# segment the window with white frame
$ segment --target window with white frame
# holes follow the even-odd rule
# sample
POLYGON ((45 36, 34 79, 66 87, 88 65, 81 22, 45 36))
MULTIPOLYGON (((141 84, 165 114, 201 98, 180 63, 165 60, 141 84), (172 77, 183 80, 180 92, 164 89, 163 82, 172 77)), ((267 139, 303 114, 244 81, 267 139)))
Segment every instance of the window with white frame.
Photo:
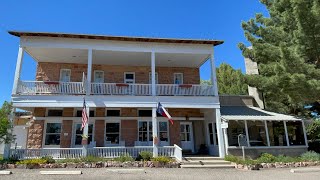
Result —
POLYGON ((213 127, 213 123, 208 123, 209 138, 209 141, 212 146, 214 144, 214 140, 213 137, 214 139, 213 134, 214 136, 213 127))
POLYGON ((46 145, 60 145, 60 141, 61 127, 61 123, 47 123, 46 125, 45 144, 46 145))
MULTIPOLYGON (((82 124, 78 123, 80 124, 76 124, 75 127, 75 133, 74 144, 76 145, 80 145, 82 144, 82 140, 83 130, 81 130, 81 128, 82 124)), ((93 139, 93 124, 89 124, 88 127, 88 143, 89 145, 92 141, 93 139)))
POLYGON ((100 70, 95 70, 94 73, 94 83, 104 83, 104 71, 100 70))
MULTIPOLYGON (((153 73, 149 72, 149 84, 152 84, 152 74, 153 73)), ((159 73, 155 72, 155 84, 158 84, 158 74, 159 73)))
POLYGON ((118 122, 107 122, 106 125, 106 140, 107 144, 119 144, 120 138, 120 123, 118 122))
POLYGON ((60 81, 63 82, 70 82, 71 72, 71 70, 69 69, 61 69, 60 72, 60 81))
POLYGON ((174 84, 183 84, 183 73, 174 73, 174 84))
POLYGON ((135 83, 135 74, 132 72, 125 72, 124 75, 124 83, 126 83, 130 84, 135 83))
MULTIPOLYGON (((152 128, 152 121, 139 121, 138 126, 138 137, 139 141, 153 141, 152 128)), ((169 139, 168 130, 168 125, 167 121, 162 121, 158 122, 158 134, 160 141, 167 141, 167 143, 169 139)))
POLYGON ((159 137, 160 141, 168 141, 168 123, 164 121, 163 122, 159 122, 159 127, 158 125, 159 129, 159 137))

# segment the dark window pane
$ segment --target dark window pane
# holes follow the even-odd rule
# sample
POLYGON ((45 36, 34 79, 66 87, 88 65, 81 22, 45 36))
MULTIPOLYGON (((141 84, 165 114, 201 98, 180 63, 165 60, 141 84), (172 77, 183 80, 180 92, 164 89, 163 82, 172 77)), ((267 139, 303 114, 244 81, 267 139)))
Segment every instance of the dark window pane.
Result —
POLYGON ((138 116, 141 117, 152 117, 152 110, 139 110, 138 112, 138 116))
POLYGON ((216 123, 214 123, 215 135, 216 141, 216 145, 220 144, 219 143, 217 133, 217 128, 216 123))
POLYGON ((181 141, 186 141, 185 133, 180 133, 180 137, 181 141))
POLYGON ((75 141, 75 145, 81 145, 82 143, 81 144, 82 140, 82 136, 80 135, 76 135, 75 141))
POLYGON ((147 131, 147 122, 139 122, 139 131, 147 131))
MULTIPOLYGON (((82 110, 77 110, 76 116, 78 117, 82 117, 82 110)), ((94 110, 90 110, 89 115, 89 117, 94 117, 94 113, 95 115, 94 110)))
POLYGON ((209 123, 208 125, 209 133, 212 134, 213 132, 212 123, 209 123))
MULTIPOLYGON (((82 124, 77 124, 76 127, 76 134, 83 134, 83 131, 81 129, 82 124)), ((93 124, 89 124, 88 129, 88 134, 92 134, 93 130, 93 124)))
POLYGON ((106 133, 119 133, 119 125, 120 127, 119 123, 106 123, 106 133))
POLYGON ((113 144, 119 144, 119 134, 108 134, 107 132, 106 137, 106 141, 110 141, 112 145, 113 144))
POLYGON ((304 133, 303 132, 302 122, 298 121, 296 122, 292 122, 288 121, 290 122, 286 122, 288 132, 288 136, 290 145, 305 145, 304 133))
POLYGON ((134 80, 132 79, 134 79, 134 75, 132 74, 127 73, 126 75, 125 73, 125 78, 128 79, 134 80))
POLYGON ((286 138, 285 133, 284 125, 283 121, 278 122, 276 121, 267 121, 268 130, 269 134, 270 145, 273 146, 287 146, 286 138))
POLYGON ((214 144, 213 138, 213 134, 210 134, 210 144, 214 144))
POLYGON ((245 126, 244 121, 229 121, 228 124, 228 130, 227 128, 228 134, 228 138, 229 146, 239 146, 238 141, 238 136, 241 134, 246 135, 245 128, 245 126))
POLYGON ((61 131, 61 123, 47 123, 46 133, 60 133, 61 131))
POLYGON ((162 131, 167 131, 167 122, 159 122, 159 130, 162 131))
POLYGON ((63 110, 48 110, 48 116, 62 116, 63 112, 63 110))
POLYGON ((167 132, 160 132, 160 141, 168 141, 168 136, 167 132))
POLYGON ((107 116, 115 116, 113 117, 117 116, 116 117, 120 116, 120 110, 107 110, 107 116))
POLYGON ((45 145, 60 145, 60 133, 59 135, 55 134, 54 135, 52 134, 50 135, 46 135, 45 141, 45 145))
POLYGON ((147 141, 147 132, 139 132, 139 141, 147 141))
POLYGON ((153 141, 153 139, 152 132, 149 132, 149 141, 153 141))

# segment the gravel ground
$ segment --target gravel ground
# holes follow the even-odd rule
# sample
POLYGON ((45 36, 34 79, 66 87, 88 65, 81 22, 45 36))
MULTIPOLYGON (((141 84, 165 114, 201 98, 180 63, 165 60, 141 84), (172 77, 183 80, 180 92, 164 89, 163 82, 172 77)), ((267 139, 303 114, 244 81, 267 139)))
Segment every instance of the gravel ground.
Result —
MULTIPOLYGON (((164 169, 145 169, 145 171, 115 172, 110 171, 116 169, 110 169, 102 168, 100 169, 54 169, 55 171, 62 170, 62 171, 69 170, 80 170, 84 173, 81 175, 39 175, 39 169, 34 170, 18 169, 13 169, 11 170, 13 174, 9 175, 0 175, 0 180, 16 180, 21 179, 25 180, 46 179, 69 179, 71 180, 88 179, 153 179, 151 180, 158 179, 179 179, 183 180, 192 179, 202 179, 200 180, 209 179, 213 179, 217 180, 228 179, 236 180, 240 179, 251 180, 269 180, 273 179, 282 180, 298 180, 302 179, 307 180, 320 180, 320 172, 300 173, 291 173, 289 169, 272 169, 256 171, 248 171, 232 169, 164 169)), ((49 171, 53 169, 50 169, 41 169, 42 171, 46 170, 49 171)))

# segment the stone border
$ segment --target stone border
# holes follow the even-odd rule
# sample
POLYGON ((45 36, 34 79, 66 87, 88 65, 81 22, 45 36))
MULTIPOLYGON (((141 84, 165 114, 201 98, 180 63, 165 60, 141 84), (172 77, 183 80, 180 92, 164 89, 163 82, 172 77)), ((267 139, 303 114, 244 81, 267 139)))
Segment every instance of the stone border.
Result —
POLYGON ((21 169, 29 169, 50 168, 107 168, 109 167, 132 168, 130 167, 137 168, 145 167, 150 168, 180 168, 180 163, 176 162, 170 162, 165 164, 158 162, 148 161, 144 162, 142 161, 126 162, 109 161, 105 162, 87 163, 81 162, 83 163, 63 163, 43 164, 0 164, 0 169, 16 169, 14 168, 21 169))
POLYGON ((313 162, 295 162, 285 163, 281 162, 271 163, 264 163, 253 165, 247 165, 232 163, 235 167, 236 169, 251 170, 269 169, 270 168, 292 168, 303 167, 320 166, 320 161, 317 161, 313 162))

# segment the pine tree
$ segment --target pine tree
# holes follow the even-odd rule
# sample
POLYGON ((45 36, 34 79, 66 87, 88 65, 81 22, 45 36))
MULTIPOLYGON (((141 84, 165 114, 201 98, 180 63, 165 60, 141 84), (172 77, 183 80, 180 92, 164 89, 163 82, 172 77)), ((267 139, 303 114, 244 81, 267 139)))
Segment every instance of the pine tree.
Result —
POLYGON ((248 48, 241 42, 238 47, 242 50, 244 56, 249 58, 258 63, 259 71, 260 75, 250 75, 246 76, 246 80, 249 85, 257 87, 264 94, 267 109, 283 113, 299 115, 303 109, 303 105, 320 99, 320 41, 320 0, 261 0, 268 10, 270 17, 265 17, 261 14, 256 14, 255 18, 241 24, 247 39, 251 44, 252 48, 248 48))

